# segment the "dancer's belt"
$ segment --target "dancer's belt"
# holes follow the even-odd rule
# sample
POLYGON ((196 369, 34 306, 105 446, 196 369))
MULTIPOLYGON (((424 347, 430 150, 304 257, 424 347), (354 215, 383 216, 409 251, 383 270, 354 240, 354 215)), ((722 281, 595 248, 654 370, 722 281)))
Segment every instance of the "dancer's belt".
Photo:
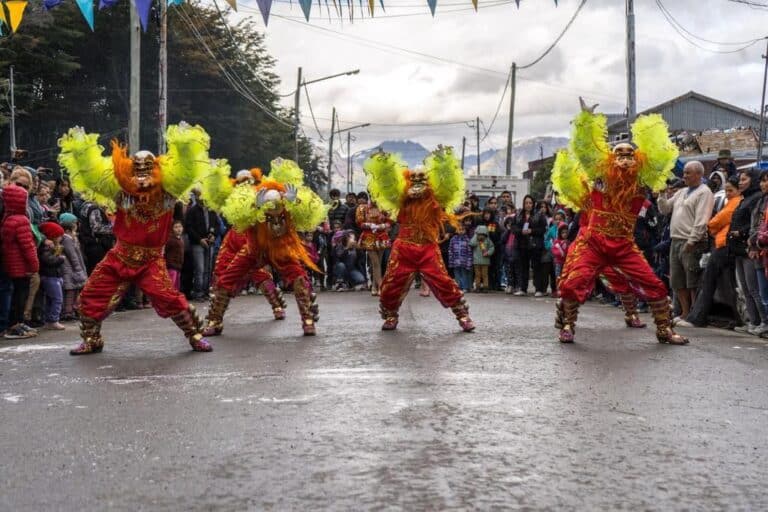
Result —
POLYGON ((156 247, 148 247, 130 244, 118 240, 114 248, 114 254, 125 264, 132 267, 138 267, 143 265, 150 261, 163 257, 164 246, 156 247))
POLYGON ((635 225, 636 220, 635 216, 629 213, 621 213, 596 210, 592 210, 590 215, 589 224, 589 228, 608 237, 633 237, 635 225))
POLYGON ((422 230, 415 226, 401 225, 397 237, 398 239, 403 241, 421 245, 435 243, 438 241, 435 240, 422 230))

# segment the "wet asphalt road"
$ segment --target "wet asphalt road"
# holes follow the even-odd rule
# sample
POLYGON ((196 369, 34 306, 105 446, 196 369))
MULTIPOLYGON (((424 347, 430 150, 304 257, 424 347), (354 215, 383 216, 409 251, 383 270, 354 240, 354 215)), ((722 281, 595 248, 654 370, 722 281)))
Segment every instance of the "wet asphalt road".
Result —
POLYGON ((718 330, 687 330, 696 338, 688 348, 657 345, 652 330, 626 330, 619 309, 591 304, 582 308, 576 345, 564 346, 554 341, 551 300, 489 295, 469 295, 478 332, 462 334, 448 311, 412 292, 403 308, 399 332, 380 332, 375 299, 362 293, 321 293, 321 318, 317 338, 303 338, 292 301, 287 321, 274 322, 262 297, 242 297, 232 303, 224 336, 216 340, 213 354, 192 353, 170 321, 157 318, 152 311, 120 313, 107 320, 104 331, 108 342, 103 354, 76 358, 65 352, 75 339, 74 329, 21 342, 0 341, 0 510, 417 510, 476 509, 585 510, 767 510, 768 349, 761 340, 718 330))

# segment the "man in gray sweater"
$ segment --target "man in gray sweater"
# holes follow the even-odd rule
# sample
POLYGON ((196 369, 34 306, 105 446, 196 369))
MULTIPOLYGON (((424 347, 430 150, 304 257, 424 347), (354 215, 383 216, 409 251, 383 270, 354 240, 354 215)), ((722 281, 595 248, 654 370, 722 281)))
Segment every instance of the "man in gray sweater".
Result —
POLYGON ((694 300, 702 270, 699 265, 699 260, 708 247, 708 231, 707 226, 712 214, 714 202, 714 196, 710 188, 701 184, 705 169, 700 161, 690 161, 684 166, 683 177, 686 187, 674 193, 668 189, 666 193, 659 196, 658 201, 659 210, 665 215, 671 213, 670 232, 672 242, 670 252, 670 286, 675 292, 681 307, 681 315, 675 321, 685 320, 694 300))

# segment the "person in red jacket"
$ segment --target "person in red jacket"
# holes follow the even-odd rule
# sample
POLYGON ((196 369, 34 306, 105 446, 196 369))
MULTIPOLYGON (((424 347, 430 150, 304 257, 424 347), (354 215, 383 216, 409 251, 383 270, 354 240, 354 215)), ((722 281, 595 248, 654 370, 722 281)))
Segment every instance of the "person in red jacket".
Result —
POLYGON ((35 331, 23 323, 24 307, 29 294, 30 276, 39 272, 39 263, 35 241, 29 219, 27 215, 27 204, 28 194, 26 189, 14 183, 3 188, 4 215, 0 229, 0 240, 2 240, 3 262, 3 270, 11 278, 14 289, 12 299, 11 327, 5 335, 8 339, 26 338, 36 335, 35 331))

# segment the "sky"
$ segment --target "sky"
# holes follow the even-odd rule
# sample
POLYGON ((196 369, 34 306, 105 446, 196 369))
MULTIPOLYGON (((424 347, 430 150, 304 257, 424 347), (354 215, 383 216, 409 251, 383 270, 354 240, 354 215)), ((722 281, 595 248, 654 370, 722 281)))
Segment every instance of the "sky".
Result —
MULTIPOLYGON (((315 2, 309 24, 304 19, 298 1, 275 0, 266 33, 267 50, 277 59, 276 70, 282 81, 280 92, 287 94, 295 88, 298 66, 302 66, 306 81, 359 68, 361 73, 308 85, 310 101, 322 136, 328 139, 332 106, 336 106, 342 127, 369 121, 372 126, 354 131, 353 152, 389 139, 411 139, 431 148, 439 143, 460 146, 465 135, 471 148, 475 139, 474 124, 465 122, 481 117, 481 136, 490 127, 490 133, 481 144, 481 150, 505 148, 509 114, 509 91, 491 128, 513 60, 521 67, 538 58, 563 30, 582 0, 560 0, 557 8, 552 0, 521 0, 519 10, 511 0, 480 0, 477 13, 469 0, 438 0, 435 17, 431 17, 426 0, 384 0, 386 14, 376 2, 376 16, 359 18, 360 6, 355 4, 355 22, 329 15, 315 2), (452 122, 457 124, 413 126, 414 124, 452 122), (427 58, 412 51, 438 58, 427 58)), ((702 40, 687 36, 699 46, 688 43, 665 19, 656 0, 635 0, 638 110, 642 110, 692 90, 757 112, 762 90, 764 40, 736 53, 716 53, 712 51, 730 51, 745 46, 712 44, 703 40, 732 43, 748 41, 768 35, 768 0, 753 0, 767 5, 763 9, 728 0, 661 0, 662 4, 684 28, 702 40)), ((588 0, 557 47, 535 66, 518 72, 514 138, 568 135, 570 120, 578 110, 580 94, 604 112, 623 112, 626 107, 625 34, 625 2, 621 0, 588 0)), ((306 96, 301 96, 302 127, 307 135, 323 145, 311 117, 306 96)), ((261 17, 254 0, 240 1, 238 16, 261 17)), ((292 95, 284 99, 287 108, 293 105, 292 95)))

